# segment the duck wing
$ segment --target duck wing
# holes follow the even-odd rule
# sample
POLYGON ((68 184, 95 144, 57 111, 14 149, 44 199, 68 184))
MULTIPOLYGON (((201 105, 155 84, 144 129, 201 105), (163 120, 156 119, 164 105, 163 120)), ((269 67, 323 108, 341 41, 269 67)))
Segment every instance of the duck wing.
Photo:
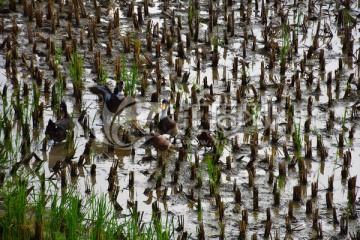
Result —
POLYGON ((159 121, 158 126, 159 132, 162 134, 168 134, 170 130, 174 129, 177 125, 177 123, 172 119, 167 116, 166 116, 159 121))
POLYGON ((107 100, 106 101, 106 106, 110 112, 115 113, 119 110, 120 110, 119 107, 123 100, 123 99, 119 100, 116 96, 112 96, 107 100))
POLYGON ((102 95, 103 99, 106 101, 110 100, 112 97, 112 92, 109 88, 108 86, 105 86, 97 84, 97 85, 90 86, 89 89, 91 92, 97 95, 102 95))
POLYGON ((48 124, 46 128, 45 134, 49 136, 49 140, 53 140, 56 142, 62 142, 66 137, 66 130, 62 128, 57 126, 52 120, 49 120, 48 124))
POLYGON ((66 138, 66 131, 62 129, 58 128, 57 127, 56 131, 49 135, 51 140, 56 141, 54 142, 59 142, 59 143, 65 140, 66 138))
POLYGON ((64 119, 60 119, 55 122, 56 127, 66 130, 70 130, 72 127, 72 122, 70 118, 62 118, 64 119))
POLYGON ((158 136, 153 136, 153 141, 152 139, 153 145, 153 146, 156 150, 163 151, 167 150, 171 145, 170 141, 165 137, 161 135, 156 135, 158 136))
POLYGON ((106 101, 106 105, 109 111, 113 113, 117 113, 120 112, 126 108, 127 108, 135 104, 136 104, 136 102, 135 100, 131 98, 132 99, 127 98, 124 96, 123 95, 117 96, 113 94, 110 98, 110 99, 106 101))

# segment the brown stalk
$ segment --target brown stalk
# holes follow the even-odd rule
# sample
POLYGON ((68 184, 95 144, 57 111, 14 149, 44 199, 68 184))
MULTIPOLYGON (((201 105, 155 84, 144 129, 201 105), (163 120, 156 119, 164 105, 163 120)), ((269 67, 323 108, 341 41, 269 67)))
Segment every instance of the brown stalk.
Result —
POLYGON ((308 215, 312 213, 312 199, 308 199, 306 202, 306 214, 308 215))
POLYGON ((296 202, 302 201, 301 200, 301 186, 294 186, 293 189, 293 201, 296 202))

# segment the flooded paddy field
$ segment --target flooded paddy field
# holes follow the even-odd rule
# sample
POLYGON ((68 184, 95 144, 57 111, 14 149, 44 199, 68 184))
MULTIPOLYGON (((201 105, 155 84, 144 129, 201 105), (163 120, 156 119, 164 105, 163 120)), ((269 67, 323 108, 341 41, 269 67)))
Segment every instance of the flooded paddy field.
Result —
POLYGON ((0 2, 0 86, 1 92, 0 119, 0 230, 3 239, 319 239, 360 239, 359 202, 360 145, 359 122, 360 100, 359 1, 229 0, 149 1, 49 1, 10 0, 0 2))

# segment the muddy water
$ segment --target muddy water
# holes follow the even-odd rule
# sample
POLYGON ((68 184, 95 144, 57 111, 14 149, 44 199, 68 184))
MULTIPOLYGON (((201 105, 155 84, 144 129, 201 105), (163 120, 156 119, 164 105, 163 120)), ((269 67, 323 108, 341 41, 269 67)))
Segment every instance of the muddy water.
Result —
MULTIPOLYGON (((249 210, 249 216, 246 233, 248 239, 256 232, 260 239, 264 237, 266 214, 266 208, 270 207, 273 221, 271 233, 279 232, 281 238, 307 239, 316 237, 316 231, 312 228, 312 216, 305 214, 305 203, 311 196, 311 183, 318 181, 319 189, 318 197, 313 199, 313 209, 319 208, 319 220, 322 224, 324 238, 341 238, 339 224, 332 224, 332 210, 326 208, 326 195, 329 177, 334 175, 333 205, 337 208, 338 218, 347 214, 347 181, 341 180, 341 169, 344 154, 348 149, 353 155, 348 177, 360 174, 360 136, 358 128, 352 140, 345 131, 345 147, 338 149, 338 137, 343 125, 348 129, 359 124, 359 118, 350 119, 351 107, 359 98, 359 92, 352 83, 350 96, 344 100, 346 82, 351 73, 355 74, 354 83, 360 76, 356 57, 348 57, 342 50, 344 32, 335 22, 340 6, 332 1, 317 1, 311 15, 318 18, 314 21, 307 21, 304 31, 296 26, 303 23, 307 10, 307 2, 300 2, 296 8, 290 1, 280 1, 284 13, 288 13, 288 24, 298 32, 298 54, 294 53, 288 62, 285 76, 287 83, 284 89, 282 103, 276 103, 275 93, 281 78, 278 54, 274 70, 265 70, 265 78, 268 85, 265 91, 259 91, 259 83, 261 62, 269 63, 269 53, 264 49, 263 34, 264 28, 261 24, 261 11, 255 12, 254 3, 244 5, 251 10, 251 23, 240 22, 240 1, 234 1, 234 5, 226 10, 228 14, 234 9, 235 23, 235 34, 225 46, 223 42, 223 30, 226 26, 222 12, 223 1, 213 5, 219 12, 218 26, 214 28, 212 36, 219 34, 219 61, 217 69, 210 66, 212 46, 205 44, 205 33, 208 29, 208 1, 200 1, 199 41, 186 50, 183 72, 190 72, 188 83, 183 85, 179 76, 176 89, 183 94, 178 124, 182 136, 187 123, 189 107, 193 108, 193 137, 201 132, 199 104, 191 105, 189 90, 193 85, 199 88, 198 99, 210 91, 202 85, 202 78, 207 77, 209 85, 213 84, 216 101, 210 104, 210 121, 213 133, 222 118, 231 122, 232 130, 226 133, 227 140, 238 137, 241 151, 233 153, 229 143, 220 157, 222 179, 219 193, 225 205, 225 236, 229 239, 238 238, 242 210, 249 210), (304 156, 304 138, 312 139, 313 158, 305 159, 308 183, 302 187, 302 201, 294 204, 294 216, 291 233, 287 233, 285 227, 285 217, 288 213, 288 203, 293 199, 293 187, 299 184, 298 167, 287 169, 287 175, 281 182, 280 190, 281 200, 278 206, 274 206, 273 185, 267 183, 269 176, 268 164, 262 161, 267 153, 273 153, 274 163, 274 176, 278 177, 278 163, 285 161, 282 145, 287 145, 290 156, 294 155, 292 134, 286 134, 287 113, 284 108, 286 95, 290 96, 295 111, 293 123, 300 124, 302 148, 301 156, 304 156), (246 104, 255 102, 253 92, 247 86, 246 95, 241 104, 236 104, 236 90, 241 84, 241 63, 237 75, 232 72, 233 60, 236 56, 246 62, 246 74, 259 93, 257 116, 252 127, 246 127, 242 117, 246 104), (314 74, 314 84, 306 86, 307 74, 300 74, 302 101, 296 101, 295 88, 290 86, 290 79, 300 67, 300 63, 312 42, 320 19, 319 48, 311 59, 307 59, 305 72, 314 74), (258 155, 254 161, 255 175, 254 185, 259 189, 259 210, 253 211, 253 190, 248 184, 248 172, 246 167, 252 158, 250 150, 250 135, 259 131, 258 155), (329 119, 327 73, 332 72, 333 79, 341 57, 343 61, 343 69, 340 74, 340 92, 334 93, 335 82, 331 90, 334 101, 331 108, 335 113, 334 129, 327 131, 325 122, 329 119), (268 100, 273 102, 274 121, 270 127, 274 128, 277 122, 281 139, 274 145, 263 133, 264 127, 260 119, 268 113, 268 100), (226 80, 231 82, 230 100, 232 107, 230 113, 225 114, 220 95, 224 93, 226 80), (316 134, 321 134, 328 153, 326 160, 322 162, 316 148, 316 134), (308 117, 307 100, 310 95, 313 99, 313 106, 310 133, 304 133, 304 123, 308 117), (247 56, 243 59, 244 26, 249 34, 257 39, 256 49, 251 51, 252 39, 246 46, 247 56), (207 59, 201 61, 200 71, 195 70, 195 48, 207 50, 207 59), (235 204, 233 186, 235 180, 242 193, 242 204, 235 204), (320 73, 318 56, 320 49, 324 49, 326 61, 325 71, 320 73), (233 158, 231 170, 226 170, 226 156, 233 158), (332 37, 323 30, 326 23, 330 26, 332 37), (314 92, 318 79, 320 83, 321 93, 314 92)), ((188 198, 189 189, 194 189, 194 199, 202 198, 202 220, 204 224, 206 239, 218 239, 220 234, 218 209, 214 197, 210 197, 206 162, 201 162, 198 171, 203 177, 203 188, 196 188, 196 181, 190 181, 190 166, 195 160, 195 152, 202 160, 206 150, 198 148, 196 140, 190 140, 189 154, 181 166, 178 184, 172 184, 171 176, 181 143, 176 143, 169 154, 165 178, 160 189, 156 189, 154 180, 149 180, 150 174, 159 175, 161 171, 156 162, 144 160, 149 153, 148 147, 142 146, 143 139, 133 136, 135 155, 129 150, 115 149, 114 153, 108 152, 108 142, 103 131, 104 126, 101 116, 102 102, 87 90, 83 97, 83 107, 87 107, 90 125, 96 137, 92 142, 91 162, 97 165, 97 177, 90 177, 90 164, 79 169, 79 177, 69 181, 85 196, 87 182, 94 193, 107 192, 109 170, 115 159, 119 161, 118 175, 119 195, 117 200, 124 209, 123 213, 128 214, 127 201, 137 201, 139 210, 144 212, 146 222, 151 218, 151 204, 159 200, 161 209, 176 218, 181 215, 185 215, 185 230, 195 239, 199 222, 196 202, 188 198), (132 189, 128 187, 129 171, 135 171, 135 185, 132 189), (174 192, 180 183, 184 189, 182 193, 174 192), (169 197, 165 200, 161 197, 166 189, 169 197), (150 194, 144 194, 145 189, 150 190, 150 194)), ((169 55, 164 44, 161 57, 156 60, 154 52, 146 52, 146 23, 135 31, 131 19, 126 17, 127 5, 122 2, 113 2, 109 12, 103 7, 101 21, 98 25, 99 42, 94 49, 101 51, 104 65, 109 67, 109 85, 114 86, 114 67, 115 57, 123 52, 122 37, 130 31, 141 43, 143 52, 151 57, 154 64, 158 59, 166 84, 162 88, 160 100, 171 96, 169 76, 177 74, 165 58, 169 55), (120 28, 113 31, 113 57, 106 57, 107 27, 115 9, 120 9, 120 28)), ((46 153, 40 150, 46 124, 50 118, 54 120, 54 113, 50 106, 50 97, 42 94, 41 101, 45 102, 45 116, 39 127, 33 129, 33 150, 45 160, 43 167, 47 177, 52 176, 52 168, 56 161, 64 159, 64 143, 54 145, 50 142, 46 153)), ((18 49, 19 55, 25 54, 27 61, 34 55, 36 64, 44 73, 46 78, 54 80, 45 60, 45 43, 38 40, 39 53, 33 54, 27 39, 26 19, 19 12, 0 16, 5 24, 5 32, 1 36, 1 43, 11 30, 11 16, 17 16, 16 22, 20 28, 18 49)), ((122 113, 117 120, 122 127, 129 129, 128 116, 132 112, 141 126, 147 131, 149 110, 155 106, 160 112, 160 104, 149 103, 150 94, 156 91, 156 85, 150 83, 156 78, 155 69, 149 68, 147 97, 136 96, 137 106, 122 113)), ((266 5, 268 9, 268 22, 273 40, 282 46, 280 11, 272 3, 266 5)), ((84 58, 84 79, 86 88, 92 84, 96 78, 93 68, 95 51, 89 52, 86 45, 77 47, 84 58)), ((185 34, 189 31, 187 23, 188 1, 176 1, 168 4, 182 20, 182 40, 185 44, 185 34)), ((42 29, 34 28, 34 32, 39 32, 56 40, 57 47, 61 45, 61 39, 66 36, 66 19, 62 16, 56 36, 45 31, 49 23, 45 21, 42 29)), ((75 139, 77 150, 73 160, 77 162, 89 137, 75 120, 75 139)), ((159 22, 160 34, 164 22, 163 5, 162 1, 153 1, 149 9, 153 25, 159 22)), ((64 98, 75 118, 79 115, 79 107, 75 105, 69 76, 64 98)), ((31 79, 26 68, 18 62, 18 79, 31 85, 31 79)), ((48 185, 53 191, 60 191, 60 177, 55 175, 49 180, 48 185)), ((359 27, 356 23, 352 30, 354 42, 354 55, 359 46, 359 27)), ((12 86, 5 76, 5 69, 0 69, 0 86, 8 85, 11 91, 12 86)), ((360 227, 359 219, 349 220, 349 233, 360 227)), ((357 20, 359 5, 353 2, 349 14, 357 20)), ((69 66, 63 54, 61 66, 62 72, 69 75, 69 66)), ((90 16, 94 15, 94 5, 86 1, 86 8, 90 16)), ((133 54, 128 52, 125 57, 128 66, 132 66, 133 54)), ((80 19, 87 34, 87 19, 80 19)), ((73 34, 78 38, 80 28, 75 26, 73 34)), ((5 65, 4 53, 2 49, 1 67, 5 65)), ((177 58, 175 39, 173 61, 177 58)), ((161 35, 154 38, 154 43, 161 40, 161 35)), ((152 155, 156 157, 156 151, 152 150, 152 155)), ((32 183, 38 185, 36 177, 32 183)), ((145 22, 151 19, 145 16, 145 22)), ((135 5, 143 4, 137 1, 135 5)))

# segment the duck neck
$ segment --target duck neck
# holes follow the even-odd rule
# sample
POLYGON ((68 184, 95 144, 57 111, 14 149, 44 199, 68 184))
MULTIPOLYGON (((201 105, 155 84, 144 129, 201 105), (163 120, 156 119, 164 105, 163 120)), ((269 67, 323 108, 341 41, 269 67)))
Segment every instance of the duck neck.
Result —
POLYGON ((125 97, 124 92, 123 90, 119 91, 117 94, 117 98, 121 100, 125 97))
POLYGON ((167 117, 167 111, 168 107, 166 106, 164 110, 162 110, 160 118, 160 120, 166 117, 167 117))
POLYGON ((70 116, 67 110, 67 106, 65 104, 63 107, 63 118, 70 118, 70 116))

